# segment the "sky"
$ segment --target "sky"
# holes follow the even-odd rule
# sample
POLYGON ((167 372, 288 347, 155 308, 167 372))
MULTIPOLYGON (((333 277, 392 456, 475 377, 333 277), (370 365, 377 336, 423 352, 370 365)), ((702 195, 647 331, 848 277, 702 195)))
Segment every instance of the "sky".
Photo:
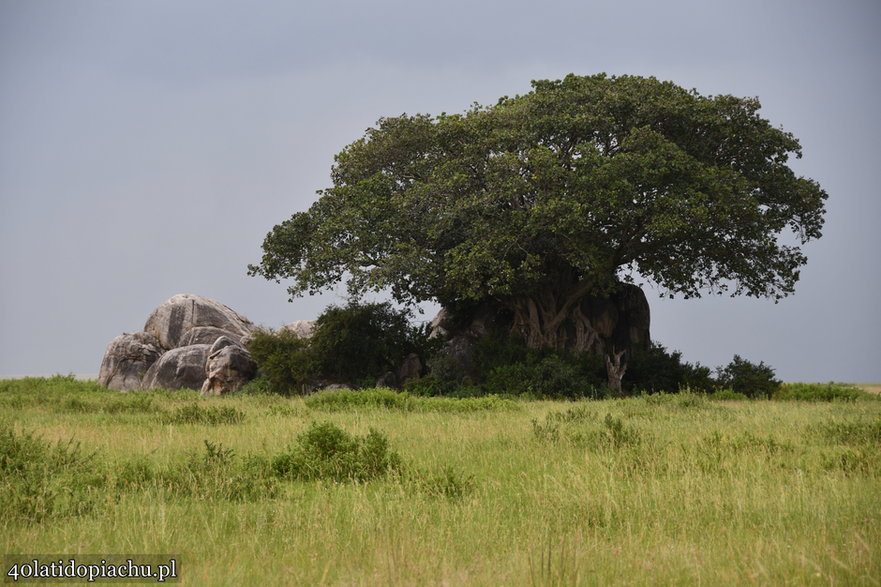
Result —
POLYGON ((383 116, 464 111, 474 102, 492 104, 501 96, 527 93, 532 79, 559 79, 569 73, 654 76, 709 95, 758 96, 762 115, 800 139, 805 157, 791 162, 797 174, 817 180, 829 195, 824 236, 804 247, 809 260, 793 295, 781 301, 724 297, 665 301, 649 286, 653 340, 683 353, 683 359, 713 367, 727 364, 735 354, 771 365, 783 381, 881 382, 881 294, 879 170, 881 166, 881 34, 881 5, 875 0, 748 0, 482 1, 59 0, 0 0, 0 376, 97 373, 107 343, 118 334, 140 330, 151 310, 176 293, 195 293, 219 300, 267 328, 317 316, 327 304, 344 303, 343 289, 289 303, 285 286, 246 275, 248 264, 260 261, 262 240, 271 227, 315 202, 317 190, 329 187, 333 156, 383 116))

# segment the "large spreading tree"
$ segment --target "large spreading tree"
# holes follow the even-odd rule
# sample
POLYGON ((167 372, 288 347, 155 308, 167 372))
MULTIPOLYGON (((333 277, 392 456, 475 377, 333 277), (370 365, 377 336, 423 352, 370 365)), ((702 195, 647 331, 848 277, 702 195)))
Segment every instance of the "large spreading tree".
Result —
POLYGON ((759 116, 759 100, 726 95, 706 96, 654 78, 569 75, 561 81, 536 81, 527 95, 502 98, 493 106, 475 105, 464 114, 385 117, 336 156, 330 186, 306 212, 297 213, 272 229, 264 241, 262 262, 249 270, 270 279, 291 279, 290 296, 315 293, 345 280, 351 293, 387 289, 402 304, 434 300, 449 308, 466 301, 491 302, 510 311, 514 318, 512 330, 532 346, 578 349, 594 326, 581 310, 581 300, 609 296, 636 279, 656 284, 665 294, 689 297, 725 292, 778 299, 791 293, 806 259, 799 246, 821 235, 826 194, 815 181, 797 176, 788 165, 790 156, 802 156, 798 139, 759 116))

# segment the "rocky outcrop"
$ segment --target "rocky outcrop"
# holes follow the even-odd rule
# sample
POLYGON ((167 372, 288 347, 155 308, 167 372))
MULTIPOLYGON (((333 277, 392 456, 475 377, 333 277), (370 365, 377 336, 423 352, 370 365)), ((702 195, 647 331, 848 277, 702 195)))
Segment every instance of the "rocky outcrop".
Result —
POLYGON ((309 320, 298 320, 282 327, 283 330, 287 330, 292 332, 300 338, 307 339, 311 337, 315 326, 315 321, 309 320))
POLYGON ((209 352, 205 368, 207 377, 202 384, 201 395, 219 395, 239 390, 257 374, 257 365, 247 350, 242 346, 228 337, 221 337, 214 343, 209 352))
POLYGON ((238 390, 249 380, 256 376, 257 367, 243 343, 253 332, 254 326, 249 320, 218 301, 192 294, 179 294, 169 299, 154 310, 147 319, 143 332, 123 335, 114 339, 108 346, 102 361, 99 382, 108 387, 124 391, 156 388, 201 390, 207 394, 220 394, 238 390))
POLYGON ((206 377, 206 364, 211 346, 204 344, 198 344, 172 349, 166 352, 152 365, 145 375, 143 383, 143 389, 159 388, 172 389, 201 389, 206 377))
POLYGON ((138 332, 129 334, 123 334, 113 339, 108 345, 102 361, 98 378, 99 383, 109 388, 125 391, 140 389, 145 375, 150 368, 160 357, 163 351, 158 340, 153 336, 144 332, 138 332))
POLYGON ((223 331, 238 340, 250 333, 254 327, 250 321, 223 304, 205 297, 192 294, 177 294, 156 308, 148 318, 143 331, 155 336, 166 351, 181 346, 187 335, 192 329, 199 327, 212 327, 223 331))

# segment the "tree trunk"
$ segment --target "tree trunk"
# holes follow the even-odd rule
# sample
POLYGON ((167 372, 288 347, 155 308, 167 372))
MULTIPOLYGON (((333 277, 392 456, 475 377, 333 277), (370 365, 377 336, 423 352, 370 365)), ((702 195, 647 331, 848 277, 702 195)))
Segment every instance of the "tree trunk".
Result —
POLYGON ((627 364, 625 360, 622 365, 622 359, 625 355, 625 351, 620 351, 611 355, 605 355, 605 361, 609 388, 613 391, 616 396, 622 396, 622 381, 627 369, 627 364))
POLYGON ((643 292, 636 286, 622 284, 619 289, 606 296, 591 295, 585 283, 562 293, 547 291, 531 296, 512 297, 502 303, 514 314, 511 334, 523 338, 530 348, 545 347, 582 353, 588 353, 604 357, 609 387, 619 395, 622 390, 622 380, 626 372, 628 351, 634 348, 647 348, 649 341, 649 308, 643 292))
POLYGON ((602 342, 599 334, 583 311, 579 303, 580 299, 560 300, 558 296, 550 292, 546 292, 538 296, 513 298, 506 306, 514 313, 514 320, 511 331, 515 335, 523 338, 531 349, 544 347, 556 349, 564 349, 576 352, 602 352, 602 342))

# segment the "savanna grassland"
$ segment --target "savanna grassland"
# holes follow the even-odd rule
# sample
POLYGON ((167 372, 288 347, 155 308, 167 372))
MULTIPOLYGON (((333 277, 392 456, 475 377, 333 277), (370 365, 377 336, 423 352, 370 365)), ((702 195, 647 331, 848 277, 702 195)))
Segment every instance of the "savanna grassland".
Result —
POLYGON ((112 392, 92 383, 60 378, 0 381, 0 539, 4 553, 179 554, 182 581, 190 585, 387 584, 567 585, 572 584, 881 584, 881 398, 860 392, 814 394, 797 387, 784 397, 834 400, 728 400, 690 393, 580 402, 516 401, 493 396, 467 399, 424 398, 383 390, 324 392, 301 399, 259 394, 200 399, 195 392, 112 392))

